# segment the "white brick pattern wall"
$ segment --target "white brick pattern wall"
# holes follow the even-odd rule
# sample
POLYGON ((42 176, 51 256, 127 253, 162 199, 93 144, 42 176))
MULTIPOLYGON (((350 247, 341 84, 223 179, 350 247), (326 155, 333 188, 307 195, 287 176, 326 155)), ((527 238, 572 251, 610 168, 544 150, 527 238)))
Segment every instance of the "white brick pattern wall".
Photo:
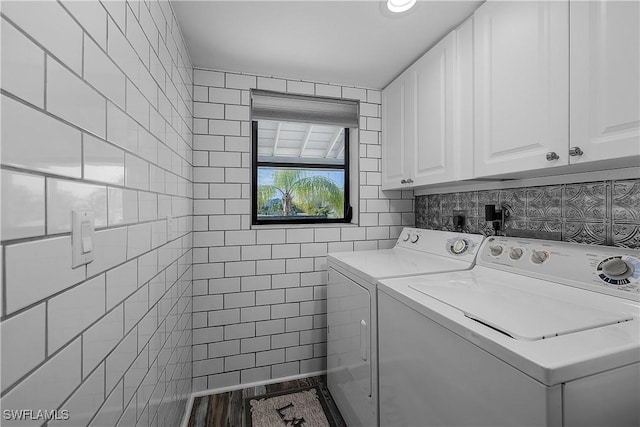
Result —
POLYGON ((194 391, 216 388, 324 370, 326 366, 326 253, 333 251, 346 251, 385 248, 393 244, 403 226, 413 225, 413 191, 381 192, 380 118, 380 91, 335 85, 226 72, 194 69, 194 237, 193 358, 194 391), (352 205, 359 204, 359 225, 304 227, 267 226, 251 227, 250 91, 251 87, 291 93, 348 98, 360 100, 359 158, 352 162, 359 171, 359 200, 351 200, 352 205))
MULTIPOLYGON (((68 409, 70 421, 50 422, 47 426, 178 426, 192 382, 192 129, 192 68, 177 22, 168 1, 90 1, 2 2, 2 139, 2 310, 1 329, 2 409, 68 409), (70 209, 89 209, 95 212, 94 262, 71 270, 70 209), (167 232, 167 215, 176 218, 176 232, 170 237, 167 232)), ((1 425, 15 425, 4 418, 1 425)))

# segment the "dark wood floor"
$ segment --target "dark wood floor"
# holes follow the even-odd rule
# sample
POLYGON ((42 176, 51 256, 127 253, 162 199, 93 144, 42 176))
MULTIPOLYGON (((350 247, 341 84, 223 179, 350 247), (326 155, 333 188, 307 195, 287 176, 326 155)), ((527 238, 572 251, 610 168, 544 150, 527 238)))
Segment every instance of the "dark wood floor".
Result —
POLYGON ((331 417, 336 427, 347 427, 326 386, 326 377, 324 375, 261 386, 252 387, 229 392, 198 397, 194 399, 188 427, 242 427, 246 426, 244 402, 246 398, 317 385, 324 396, 328 409, 327 418, 331 417))

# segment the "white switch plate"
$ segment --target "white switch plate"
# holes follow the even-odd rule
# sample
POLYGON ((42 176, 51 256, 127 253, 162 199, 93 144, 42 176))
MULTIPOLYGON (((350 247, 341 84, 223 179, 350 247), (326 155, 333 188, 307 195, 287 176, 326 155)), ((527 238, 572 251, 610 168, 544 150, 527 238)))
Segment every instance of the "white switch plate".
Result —
POLYGON ((81 211, 73 210, 72 215, 72 269, 92 262, 94 258, 93 252, 94 222, 94 213, 90 211, 81 211))
POLYGON ((177 224, 176 223, 176 219, 170 216, 166 216, 167 226, 167 240, 170 241, 176 238, 176 233, 177 235, 176 228, 177 224))

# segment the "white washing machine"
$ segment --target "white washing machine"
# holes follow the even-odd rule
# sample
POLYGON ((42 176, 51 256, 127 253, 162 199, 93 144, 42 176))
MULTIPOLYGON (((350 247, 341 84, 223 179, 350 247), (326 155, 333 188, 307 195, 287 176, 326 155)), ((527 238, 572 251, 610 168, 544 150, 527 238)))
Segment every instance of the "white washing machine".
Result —
POLYGON ((479 252, 476 266, 471 271, 383 280, 378 283, 380 426, 640 426, 640 251, 619 248, 501 237, 486 239, 479 252))
POLYGON ((473 265, 477 251, 483 239, 481 235, 456 233, 410 228, 404 228, 394 248, 381 250, 333 253, 328 254, 327 318, 327 368, 328 386, 347 424, 351 427, 361 426, 374 427, 378 425, 377 386, 377 326, 376 281, 382 278, 470 269, 473 265))

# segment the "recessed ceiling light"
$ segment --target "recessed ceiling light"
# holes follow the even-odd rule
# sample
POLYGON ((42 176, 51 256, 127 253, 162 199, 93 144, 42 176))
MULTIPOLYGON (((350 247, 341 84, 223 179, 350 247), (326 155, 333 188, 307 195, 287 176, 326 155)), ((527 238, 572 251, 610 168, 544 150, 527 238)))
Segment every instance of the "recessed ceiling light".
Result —
POLYGON ((392 12, 396 13, 400 13, 404 12, 408 10, 415 5, 417 0, 387 0, 387 8, 392 12))

